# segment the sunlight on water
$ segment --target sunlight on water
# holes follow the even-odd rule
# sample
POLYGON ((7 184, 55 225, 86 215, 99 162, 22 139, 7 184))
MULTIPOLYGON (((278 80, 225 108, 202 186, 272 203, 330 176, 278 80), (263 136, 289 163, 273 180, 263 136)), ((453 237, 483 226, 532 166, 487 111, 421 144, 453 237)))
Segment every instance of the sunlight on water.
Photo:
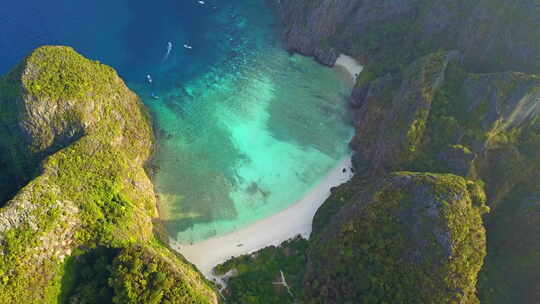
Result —
POLYGON ((181 242, 195 242, 220 234, 230 232, 256 220, 278 212, 293 203, 318 182, 341 159, 347 154, 347 142, 352 134, 345 112, 345 96, 350 88, 346 76, 317 64, 310 59, 297 56, 292 57, 277 47, 268 47, 261 50, 243 63, 237 63, 232 73, 229 65, 217 66, 207 74, 191 81, 180 88, 163 93, 160 101, 151 103, 163 132, 157 156, 160 169, 156 177, 156 184, 161 200, 162 217, 168 229, 181 242))
POLYGON ((219 234, 226 233, 273 214, 291 205, 312 187, 348 153, 347 143, 353 133, 345 109, 345 99, 352 85, 342 72, 320 66, 310 59, 287 54, 279 44, 278 22, 264 1, 241 0, 221 1, 207 0, 203 6, 194 1, 163 0, 156 2, 140 0, 98 0, 90 2, 59 0, 52 2, 5 2, 7 17, 1 19, 0 48, 3 56, 0 62, 0 72, 5 73, 34 48, 44 44, 63 44, 72 46, 83 55, 113 66, 150 108, 158 128, 156 163, 159 168, 154 180, 160 200, 161 216, 169 232, 181 242, 194 242, 219 234))

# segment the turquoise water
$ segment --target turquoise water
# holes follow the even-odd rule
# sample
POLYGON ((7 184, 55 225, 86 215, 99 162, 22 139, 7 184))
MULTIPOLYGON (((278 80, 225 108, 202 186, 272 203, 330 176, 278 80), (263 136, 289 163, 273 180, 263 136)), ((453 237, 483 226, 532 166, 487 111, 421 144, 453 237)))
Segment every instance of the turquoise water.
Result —
MULTIPOLYGON (((283 209, 298 199, 317 182, 347 154, 346 144, 352 133, 345 120, 343 98, 334 90, 339 87, 344 94, 347 88, 332 70, 322 69, 309 59, 288 56, 278 49, 264 51, 249 64, 239 65, 237 73, 220 75, 220 68, 187 84, 184 89, 193 97, 183 103, 185 111, 177 110, 166 103, 155 103, 152 107, 164 132, 157 156, 160 167, 155 181, 162 200, 163 217, 170 231, 176 234, 178 240, 191 242, 228 232, 283 209)), ((178 97, 182 92, 173 91, 162 97, 172 103, 183 99, 178 97)))
MULTIPOLYGON (((280 47, 277 22, 263 1, 233 1, 222 5, 218 2, 198 6, 195 1, 163 1, 151 6, 145 1, 117 1, 115 5, 99 0, 94 8, 88 8, 88 15, 67 20, 69 26, 52 23, 40 27, 39 39, 73 45, 87 56, 98 59, 117 68, 129 86, 139 94, 151 110, 157 123, 159 136, 156 163, 159 168, 155 177, 155 185, 160 198, 161 217, 171 235, 181 243, 196 242, 213 236, 227 233, 280 211, 291 205, 319 182, 348 152, 347 143, 352 133, 345 107, 345 98, 349 93, 352 83, 344 71, 322 67, 308 58, 289 55, 280 47), (166 46, 170 40, 173 46, 170 55, 165 60, 166 46), (103 26, 102 30, 95 29, 95 38, 89 28, 103 26), (146 74, 152 74, 152 84, 145 80, 146 74), (108 26, 90 22, 96 18, 108 26), (189 44, 193 49, 184 48, 182 44, 189 44)), ((24 56, 23 51, 41 43, 23 43, 18 50, 3 42, 9 40, 5 33, 0 38, 12 58, 24 56)), ((73 4, 64 4, 62 13, 68 14, 73 4)), ((17 24, 16 17, 6 25, 17 24)))
POLYGON ((310 59, 297 56, 290 56, 279 47, 267 22, 244 8, 237 11, 237 20, 233 25, 250 45, 232 45, 233 52, 243 55, 232 58, 226 58, 202 76, 185 83, 180 87, 160 93, 162 102, 149 103, 155 113, 163 132, 157 159, 161 169, 154 180, 162 200, 161 211, 168 228, 180 242, 196 242, 209 237, 230 232, 247 224, 280 211, 296 201, 326 175, 347 153, 346 144, 351 135, 345 111, 344 99, 350 87, 345 74, 318 65, 310 59))

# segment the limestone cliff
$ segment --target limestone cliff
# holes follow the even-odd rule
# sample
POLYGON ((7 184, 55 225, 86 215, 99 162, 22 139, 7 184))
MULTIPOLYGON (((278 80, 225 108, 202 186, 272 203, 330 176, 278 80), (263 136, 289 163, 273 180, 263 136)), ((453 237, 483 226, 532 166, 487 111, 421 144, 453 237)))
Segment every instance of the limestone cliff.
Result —
MULTIPOLYGON (((192 303, 216 303, 216 295, 195 270, 180 257, 169 253, 154 237, 152 220, 157 214, 153 187, 143 167, 152 152, 153 135, 149 116, 137 96, 128 89, 112 68, 86 59, 70 48, 46 46, 36 49, 20 64, 0 80, 0 156, 8 174, 16 179, 19 190, 0 210, 0 303, 11 303, 49 303, 73 301, 79 303, 92 303, 91 299, 82 298, 76 284, 86 284, 77 269, 85 266, 78 263, 82 256, 97 255, 110 262, 145 252, 144 260, 153 260, 161 272, 168 276, 169 285, 160 285, 152 295, 157 302, 179 303, 189 298, 192 303), (172 285, 181 286, 172 293, 168 292, 172 285)), ((115 303, 126 303, 137 300, 150 284, 160 280, 149 278, 135 280, 107 267, 101 267, 99 276, 116 276, 112 287, 104 278, 102 290, 120 290, 122 286, 137 286, 137 292, 130 291, 127 297, 114 296, 115 303)))
POLYGON ((324 63, 330 65, 334 63, 338 53, 345 53, 360 59, 365 64, 374 63, 372 69, 378 72, 393 71, 419 57, 440 49, 457 49, 463 53, 466 65, 474 71, 485 72, 512 70, 527 72, 538 72, 540 68, 540 34, 535 30, 540 24, 540 20, 536 17, 540 11, 540 4, 534 0, 511 1, 501 0, 482 0, 478 1, 458 0, 398 0, 394 1, 322 0, 305 1, 291 0, 281 0, 276 4, 285 24, 285 41, 290 50, 314 56, 324 63))
POLYGON ((356 150, 355 162, 356 170, 367 178, 398 170, 404 170, 452 173, 482 181, 485 185, 489 205, 493 210, 486 220, 489 241, 487 262, 481 273, 482 283, 479 287, 480 298, 492 302, 499 298, 501 303, 528 303, 540 300, 534 292, 537 283, 525 279, 533 276, 540 268, 540 256, 536 250, 540 244, 538 237, 527 237, 536 229, 534 225, 537 214, 534 208, 528 208, 529 220, 523 221, 522 201, 533 203, 539 189, 537 180, 540 167, 540 77, 530 74, 511 72, 477 74, 467 71, 458 54, 448 53, 435 53, 419 59, 401 73, 377 79, 356 89, 352 96, 352 105, 357 108, 357 133, 350 145, 356 150), (520 222, 520 246, 511 246, 502 242, 518 227, 507 223, 520 222), (503 264, 508 266, 511 260, 527 260, 529 267, 514 268, 504 273, 496 270, 503 264), (436 70, 439 74, 426 74, 425 70, 436 70), (423 113, 415 116, 409 113, 423 113))
POLYGON ((325 228, 316 231, 310 241, 306 274, 304 280, 304 296, 307 303, 478 303, 475 290, 476 279, 486 253, 485 232, 481 217, 488 209, 485 205, 485 196, 481 186, 454 175, 442 175, 422 173, 398 172, 357 185, 352 196, 337 192, 325 203, 326 207, 346 201, 337 211, 330 215, 327 209, 320 209, 314 223, 325 228))
MULTIPOLYGON (((526 143, 533 146, 536 140, 535 133, 540 107, 540 77, 516 72, 477 74, 467 72, 462 64, 458 53, 439 52, 424 57, 414 62, 402 73, 380 78, 354 90, 350 102, 357 110, 356 118, 357 132, 350 146, 359 153, 355 156, 357 167, 365 174, 372 175, 382 171, 411 170, 450 172, 490 180, 491 173, 486 171, 494 170, 493 164, 487 164, 487 159, 497 151, 505 150, 511 157, 510 146, 515 147, 520 159, 529 158, 534 165, 537 156, 526 143)), ((513 178, 506 178, 507 182, 518 182, 513 178)), ((504 160, 510 163, 517 156, 504 160)), ((502 174, 511 174, 510 170, 502 174)))
POLYGON ((269 247, 252 254, 232 259, 216 268, 221 275, 229 271, 228 286, 224 294, 231 303, 400 303, 479 303, 476 291, 477 276, 486 254, 486 235, 482 217, 489 209, 485 203, 487 199, 480 183, 450 174, 395 172, 367 179, 357 176, 347 183, 333 190, 330 197, 316 213, 313 223, 313 231, 309 241, 298 239, 286 242, 278 248, 269 247), (281 282, 285 277, 290 290, 285 290, 279 286, 271 286, 269 282, 281 282))

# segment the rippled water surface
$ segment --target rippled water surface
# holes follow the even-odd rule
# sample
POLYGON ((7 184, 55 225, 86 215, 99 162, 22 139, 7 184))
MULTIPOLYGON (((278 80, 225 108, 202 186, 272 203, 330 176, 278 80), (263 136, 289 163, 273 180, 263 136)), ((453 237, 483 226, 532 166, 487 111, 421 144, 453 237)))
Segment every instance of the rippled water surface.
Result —
POLYGON ((0 72, 4 73, 33 48, 42 44, 69 44, 88 57, 99 60, 116 68, 131 88, 139 94, 154 114, 159 129, 158 149, 155 160, 159 169, 155 178, 155 185, 161 199, 160 207, 162 219, 171 234, 181 242, 194 242, 219 234, 227 233, 254 221, 278 212, 293 203, 311 188, 348 153, 346 144, 352 133, 345 110, 345 98, 351 86, 345 72, 319 66, 310 59, 287 54, 280 47, 276 20, 264 1, 206 1, 204 6, 194 1, 72 1, 65 0, 53 2, 32 1, 0 5, 11 13, 0 18, 0 42, 0 72), (166 54, 169 41, 172 46, 170 56, 166 54))

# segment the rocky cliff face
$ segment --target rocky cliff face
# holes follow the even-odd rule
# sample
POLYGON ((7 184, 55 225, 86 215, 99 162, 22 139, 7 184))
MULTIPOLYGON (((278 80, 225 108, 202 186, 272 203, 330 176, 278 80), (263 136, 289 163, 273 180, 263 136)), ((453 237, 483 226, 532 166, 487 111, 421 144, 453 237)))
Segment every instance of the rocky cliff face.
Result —
POLYGON ((471 1, 461 0, 456 1, 446 0, 432 1, 422 0, 374 1, 344 0, 340 1, 319 0, 311 1, 281 0, 278 4, 278 9, 282 16, 285 24, 285 40, 289 49, 304 54, 314 56, 326 64, 334 64, 337 53, 345 53, 354 56, 366 64, 372 62, 379 67, 372 67, 379 72, 394 70, 418 57, 442 48, 460 50, 463 54, 466 65, 474 71, 483 72, 514 70, 529 72, 536 72, 540 70, 540 34, 534 30, 540 25, 540 21, 536 17, 540 11, 540 4, 534 0, 516 1, 494 0, 471 1))
POLYGON ((535 192, 525 192, 516 191, 507 196, 504 207, 491 217, 487 226, 490 252, 485 261, 485 265, 479 277, 478 288, 482 303, 494 303, 498 304, 513 303, 536 303, 540 298, 540 244, 538 236, 540 235, 540 205, 538 187, 535 192))
MULTIPOLYGON (((324 228, 311 237, 304 290, 306 303, 384 303, 478 303, 475 291, 476 277, 485 256, 485 233, 481 217, 488 209, 485 205, 485 196, 480 186, 457 176, 420 173, 398 172, 364 183, 352 196, 344 197, 342 193, 334 193, 326 205, 334 204, 341 199, 346 199, 346 204, 327 219, 324 228)), ((321 220, 324 209, 318 212, 315 222, 321 220)))
MULTIPOLYGON (((19 303, 24 298, 26 303, 54 303, 72 301, 87 303, 76 285, 84 283, 77 270, 79 256, 93 252, 98 248, 110 248, 108 258, 115 259, 135 251, 127 249, 137 246, 160 265, 160 272, 171 275, 171 286, 175 281, 181 288, 167 298, 174 302, 177 297, 194 299, 193 303, 216 303, 216 296, 199 274, 180 258, 170 254, 154 239, 152 219, 157 215, 154 189, 142 166, 151 154, 153 138, 149 117, 138 97, 127 88, 114 70, 107 66, 86 59, 69 47, 42 47, 37 49, 10 73, 0 79, 0 148, 2 161, 11 175, 16 177, 22 187, 0 210, 0 303, 19 303)), ((106 279, 102 289, 107 290, 117 286, 133 285, 143 291, 153 282, 151 278, 132 282, 125 276, 120 276, 115 282, 116 286, 107 286, 106 279)), ((103 266, 99 276, 110 276, 115 274, 103 266)), ((156 288, 156 299, 164 296, 166 288, 156 288)), ((130 293, 128 299, 137 302, 138 293, 130 293)), ((115 303, 128 303, 125 299, 115 303)))
POLYGON ((2 158, 17 179, 26 182, 32 177, 38 174, 39 163, 46 157, 69 145, 84 136, 90 134, 101 134, 105 137, 110 135, 110 144, 125 151, 133 158, 135 166, 140 166, 148 157, 151 150, 151 131, 147 123, 140 128, 135 122, 142 120, 147 121, 148 117, 135 95, 125 87, 122 81, 111 68, 100 64, 89 65, 83 57, 66 49, 54 49, 40 48, 35 51, 10 73, 3 77, 2 86, 2 151, 2 158))
MULTIPOLYGON (((526 282, 524 278, 533 277, 540 267, 540 255, 533 253, 540 243, 537 238, 529 239, 525 233, 520 238, 521 250, 517 251, 511 246, 502 243, 517 227, 507 223, 522 220, 521 200, 529 201, 538 191, 538 171, 540 167, 540 139, 539 134, 540 80, 539 76, 515 72, 479 74, 467 72, 458 55, 452 56, 448 53, 437 53, 419 59, 402 73, 393 75, 391 81, 385 76, 356 89, 352 97, 353 105, 357 107, 357 133, 350 145, 356 150, 355 162, 356 170, 367 178, 398 170, 408 170, 426 172, 452 173, 483 181, 492 213, 487 218, 489 249, 487 262, 481 273, 480 297, 484 300, 505 299, 502 303, 529 303, 538 300, 534 294, 536 283, 526 282), (529 261, 529 268, 524 267, 503 273, 496 270, 502 263, 506 265, 512 259, 529 261), (440 71, 439 82, 434 86, 434 77, 420 78, 426 69, 440 71), (409 113, 424 113, 419 119, 402 119, 409 117, 409 113), (403 96, 415 96, 417 91, 423 92, 422 97, 417 96, 411 101, 403 96), (501 281, 522 283, 502 284, 501 281), (425 97, 430 97, 430 103, 426 104, 425 97), (534 295, 524 299, 523 294, 534 295), (417 72, 409 73, 414 66, 417 72), (410 145, 412 137, 414 145, 410 145), (439 58, 451 59, 446 61, 439 58)), ((527 213, 530 218, 519 226, 522 231, 535 231, 534 220, 537 216, 532 208, 527 213)))
POLYGON ((359 109, 356 119, 357 123, 357 133, 350 145, 358 152, 355 158, 358 168, 369 175, 373 175, 382 172, 398 169, 418 156, 423 137, 426 132, 426 124, 436 93, 444 82, 446 69, 450 61, 457 60, 458 54, 454 53, 437 53, 425 57, 415 62, 403 72, 403 75, 396 76, 392 79, 385 77, 369 85, 354 90, 352 105, 359 109), (356 93, 364 89, 365 93, 356 93))

